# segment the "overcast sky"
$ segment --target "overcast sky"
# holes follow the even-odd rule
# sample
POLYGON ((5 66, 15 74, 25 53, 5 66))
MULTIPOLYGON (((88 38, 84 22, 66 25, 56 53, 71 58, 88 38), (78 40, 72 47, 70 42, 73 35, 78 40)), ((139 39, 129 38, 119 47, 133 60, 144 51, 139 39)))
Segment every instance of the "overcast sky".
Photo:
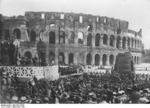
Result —
POLYGON ((16 15, 24 15, 24 12, 27 11, 51 11, 66 12, 85 13, 96 15, 112 17, 121 19, 129 21, 129 28, 138 31, 141 27, 143 30, 143 42, 146 49, 150 48, 150 0, 0 0, 0 13, 3 13, 1 14, 9 16, 16 15))

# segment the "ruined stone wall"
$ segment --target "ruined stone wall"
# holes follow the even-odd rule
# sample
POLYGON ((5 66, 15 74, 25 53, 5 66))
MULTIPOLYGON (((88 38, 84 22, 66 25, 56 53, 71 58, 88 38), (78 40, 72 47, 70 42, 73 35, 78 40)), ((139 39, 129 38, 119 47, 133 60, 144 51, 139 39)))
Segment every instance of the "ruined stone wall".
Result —
MULTIPOLYGON (((112 18, 105 17, 101 16, 96 16, 85 14, 64 13, 52 12, 26 12, 24 18, 17 18, 10 21, 10 20, 5 23, 5 28, 8 28, 11 32, 10 31, 11 36, 16 35, 14 31, 17 27, 21 33, 21 40, 24 40, 26 44, 22 44, 20 50, 21 55, 24 55, 28 48, 30 52, 35 55, 36 45, 39 40, 40 39, 45 42, 47 46, 46 51, 47 60, 47 64, 52 64, 52 60, 56 64, 62 62, 66 64, 70 64, 103 65, 113 65, 115 62, 116 55, 121 52, 129 51, 133 52, 133 56, 139 59, 141 56, 141 43, 142 45, 141 39, 137 36, 133 37, 127 36, 128 28, 128 22, 112 18)), ((136 64, 140 62, 135 61, 136 64)))

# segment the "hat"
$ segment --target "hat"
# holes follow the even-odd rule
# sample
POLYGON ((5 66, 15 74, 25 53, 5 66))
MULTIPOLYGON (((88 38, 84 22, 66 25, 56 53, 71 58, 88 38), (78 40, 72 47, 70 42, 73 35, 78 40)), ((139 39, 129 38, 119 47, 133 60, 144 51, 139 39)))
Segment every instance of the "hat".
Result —
POLYGON ((149 101, 146 97, 142 97, 139 99, 139 103, 145 103, 149 102, 149 101))
POLYGON ((18 101, 18 97, 17 96, 13 96, 12 99, 14 101, 18 101))
POLYGON ((24 97, 23 95, 21 98, 21 101, 25 101, 26 99, 25 95, 24 97))

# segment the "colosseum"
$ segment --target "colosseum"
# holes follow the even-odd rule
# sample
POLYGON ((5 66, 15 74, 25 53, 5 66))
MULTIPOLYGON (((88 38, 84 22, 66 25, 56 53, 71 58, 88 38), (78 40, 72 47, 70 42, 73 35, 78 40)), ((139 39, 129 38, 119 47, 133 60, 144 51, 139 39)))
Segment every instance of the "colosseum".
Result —
POLYGON ((74 13, 52 12, 25 12, 25 16, 21 16, 7 17, 3 16, 1 20, 2 27, 1 28, 2 30, 0 39, 3 40, 15 41, 19 42, 19 50, 20 56, 25 56, 27 55, 33 57, 38 56, 38 45, 39 41, 44 42, 44 47, 41 47, 41 50, 45 56, 47 65, 56 64, 54 65, 63 64, 73 64, 77 65, 78 64, 86 65, 101 66, 99 65, 106 66, 111 66, 115 64, 115 59, 118 53, 128 52, 130 51, 132 55, 133 60, 135 64, 139 64, 141 62, 142 52, 143 45, 141 39, 142 38, 141 29, 138 31, 134 31, 129 29, 129 23, 123 20, 102 16, 86 14, 79 13, 79 14, 74 13))

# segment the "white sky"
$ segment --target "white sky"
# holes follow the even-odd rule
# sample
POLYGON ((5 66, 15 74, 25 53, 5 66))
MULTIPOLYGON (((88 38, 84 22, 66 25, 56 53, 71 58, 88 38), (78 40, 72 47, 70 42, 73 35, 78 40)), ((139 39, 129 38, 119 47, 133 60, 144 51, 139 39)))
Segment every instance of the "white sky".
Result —
POLYGON ((138 31, 141 27, 143 30, 143 42, 146 49, 150 49, 150 0, 0 0, 0 13, 3 13, 1 14, 9 16, 18 15, 24 15, 24 12, 27 11, 51 11, 66 12, 85 13, 96 15, 112 17, 120 19, 129 21, 129 28, 138 31))

